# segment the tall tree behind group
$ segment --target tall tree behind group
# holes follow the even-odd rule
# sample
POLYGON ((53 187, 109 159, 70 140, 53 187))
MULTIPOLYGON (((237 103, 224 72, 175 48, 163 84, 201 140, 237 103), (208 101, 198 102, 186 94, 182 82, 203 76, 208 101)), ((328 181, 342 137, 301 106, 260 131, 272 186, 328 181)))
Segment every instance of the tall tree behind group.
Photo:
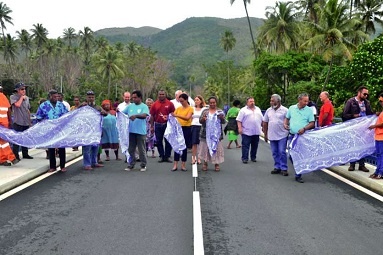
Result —
POLYGON ((228 52, 232 50, 235 46, 236 42, 236 38, 234 37, 232 32, 228 30, 226 30, 222 36, 220 42, 221 47, 222 47, 227 54, 227 105, 230 105, 230 68, 229 63, 228 52))
MULTIPOLYGON (((249 14, 248 16, 247 4, 250 4, 251 1, 249 0, 243 0, 245 10, 248 23, 249 28, 252 41, 254 53, 255 58, 257 55, 257 51, 256 44, 255 42, 253 33, 250 21, 249 14)), ((230 4, 232 5, 235 1, 236 0, 230 0, 230 4)))
POLYGON ((5 29, 6 31, 6 23, 13 25, 12 18, 10 15, 12 12, 12 11, 5 3, 1 2, 0 3, 0 22, 2 33, 4 45, 6 41, 6 36, 4 32, 5 29))

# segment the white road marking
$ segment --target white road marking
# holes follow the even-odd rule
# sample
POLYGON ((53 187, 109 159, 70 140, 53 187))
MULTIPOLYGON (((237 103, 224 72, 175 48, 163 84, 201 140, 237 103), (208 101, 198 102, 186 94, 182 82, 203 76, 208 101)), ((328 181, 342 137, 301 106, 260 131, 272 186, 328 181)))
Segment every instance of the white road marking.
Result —
MULTIPOLYGON (((347 184, 372 197, 382 202, 383 202, 383 196, 381 196, 378 194, 359 185, 337 174, 331 171, 326 169, 322 169, 322 171, 347 184)), ((264 138, 262 137, 259 138, 262 139, 264 142, 264 138)))
MULTIPOLYGON (((0 201, 1 201, 17 193, 30 186, 35 184, 44 179, 60 171, 61 170, 57 170, 54 172, 48 172, 37 177, 23 184, 0 195, 0 201)), ((76 158, 66 163, 66 167, 71 165, 83 159, 82 155, 81 157, 76 158)))
POLYGON ((193 222, 194 242, 194 255, 204 255, 203 232, 202 227, 202 218, 201 213, 200 196, 199 191, 194 191, 193 194, 193 222))
POLYGON ((331 171, 326 169, 322 169, 322 171, 342 181, 356 189, 357 189, 378 200, 382 202, 383 202, 383 196, 382 196, 359 185, 337 174, 331 171))
POLYGON ((198 178, 198 174, 197 163, 196 163, 192 165, 192 177, 197 178, 198 178))

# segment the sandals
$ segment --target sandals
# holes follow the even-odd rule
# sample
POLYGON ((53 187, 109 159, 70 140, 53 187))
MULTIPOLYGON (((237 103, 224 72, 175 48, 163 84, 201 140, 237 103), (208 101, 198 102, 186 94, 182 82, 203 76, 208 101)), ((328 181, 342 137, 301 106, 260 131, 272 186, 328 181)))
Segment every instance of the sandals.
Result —
POLYGON ((368 177, 370 178, 375 179, 382 179, 382 175, 378 174, 372 174, 368 177))
POLYGON ((206 162, 204 162, 202 168, 203 171, 207 171, 208 165, 208 163, 206 162))
POLYGON ((215 164, 215 170, 216 172, 220 171, 220 168, 219 164, 215 164))
POLYGON ((236 146, 236 148, 241 148, 241 145, 237 145, 239 146, 236 146))

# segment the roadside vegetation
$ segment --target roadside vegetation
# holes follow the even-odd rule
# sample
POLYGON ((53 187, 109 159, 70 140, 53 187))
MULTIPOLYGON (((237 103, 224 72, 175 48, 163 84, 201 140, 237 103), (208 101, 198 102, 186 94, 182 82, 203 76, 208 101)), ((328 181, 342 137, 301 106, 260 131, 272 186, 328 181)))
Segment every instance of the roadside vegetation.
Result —
MULTIPOLYGON (((275 5, 266 8, 266 18, 261 26, 253 27, 249 16, 251 0, 243 0, 247 21, 249 46, 242 49, 249 64, 244 64, 231 54, 243 44, 242 34, 238 35, 236 30, 228 28, 208 31, 215 36, 214 45, 220 49, 222 55, 218 55, 216 49, 208 54, 209 60, 215 58, 214 62, 201 58, 195 63, 186 58, 176 60, 167 58, 149 46, 132 41, 124 41, 112 42, 103 36, 96 36, 90 27, 84 27, 80 32, 70 27, 63 30, 63 35, 56 39, 48 38, 49 33, 43 24, 34 24, 31 29, 23 29, 14 37, 7 33, 7 27, 13 25, 12 12, 11 7, 0 1, 0 22, 2 38, 0 42, 0 76, 7 95, 12 93, 14 83, 20 81, 32 85, 28 92, 36 104, 39 99, 46 97, 47 90, 54 88, 64 92, 68 101, 75 95, 84 95, 87 90, 92 89, 96 92, 98 102, 106 98, 114 100, 126 90, 139 89, 143 92, 143 96, 155 98, 158 89, 163 88, 172 93, 180 87, 194 95, 198 94, 218 96, 220 106, 239 98, 243 103, 246 97, 253 95, 261 109, 267 109, 270 94, 277 93, 282 96, 284 105, 295 104, 297 94, 304 91, 309 93, 315 102, 323 89, 329 91, 338 114, 345 100, 354 95, 358 86, 365 85, 369 87, 371 99, 374 106, 374 99, 383 89, 383 35, 376 34, 383 29, 383 2, 379 0, 304 0, 285 2, 276 1, 275 5)), ((197 49, 203 45, 194 45, 190 50, 190 56, 197 49)), ((242 4, 241 1, 226 0, 233 4, 242 4)), ((178 51, 175 46, 166 50, 178 51)), ((160 33, 157 29, 153 33, 160 33)))

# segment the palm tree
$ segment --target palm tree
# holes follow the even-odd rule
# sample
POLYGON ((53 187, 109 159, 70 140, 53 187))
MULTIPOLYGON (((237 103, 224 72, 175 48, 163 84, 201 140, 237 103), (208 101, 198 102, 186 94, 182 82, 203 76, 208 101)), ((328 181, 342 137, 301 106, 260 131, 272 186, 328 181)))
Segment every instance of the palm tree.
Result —
POLYGON ((383 17, 383 13, 382 9, 383 3, 381 0, 363 0, 358 6, 358 14, 362 21, 362 24, 364 28, 364 32, 370 34, 375 34, 376 32, 375 26, 374 22, 383 26, 383 21, 381 18, 383 17))
POLYGON ((296 6, 298 10, 304 10, 304 14, 305 20, 316 23, 317 25, 318 21, 318 14, 320 10, 324 5, 325 4, 325 0, 299 0, 301 1, 297 1, 296 6))
POLYGON ((44 43, 48 40, 47 35, 48 37, 48 31, 42 24, 38 23, 33 25, 33 27, 35 28, 31 29, 32 34, 32 38, 33 40, 36 44, 38 50, 41 50, 44 43))
POLYGON ((266 46, 270 51, 274 51, 277 53, 284 53, 289 50, 298 48, 298 44, 300 37, 301 26, 297 18, 298 13, 294 13, 294 6, 292 2, 276 2, 275 7, 267 7, 266 10, 267 10, 266 15, 267 19, 264 24, 260 28, 260 36, 259 34, 260 45, 266 46))
MULTIPOLYGON (((257 56, 257 51, 255 42, 253 34, 251 25, 249 15, 248 16, 247 4, 250 4, 251 0, 243 0, 245 10, 247 18, 249 28, 252 41, 254 53, 254 56, 257 56)), ((230 4, 232 5, 235 1, 236 0, 230 0, 230 4)))
POLYGON ((95 43, 97 50, 98 51, 103 51, 107 50, 107 48, 109 45, 109 43, 107 39, 103 36, 99 37, 97 37, 96 41, 95 39, 95 43))
POLYGON ((90 63, 90 58, 91 52, 94 42, 94 35, 92 30, 88 27, 84 27, 84 29, 82 32, 81 30, 79 31, 80 41, 80 46, 83 50, 85 54, 85 60, 84 62, 87 67, 90 63))
POLYGON ((115 49, 119 50, 119 51, 123 52, 124 48, 124 44, 121 42, 116 42, 115 46, 114 44, 115 49))
POLYGON ((6 37, 4 31, 6 28, 6 23, 13 25, 12 21, 12 17, 11 17, 8 15, 12 13, 12 11, 5 3, 1 2, 0 3, 0 24, 2 31, 4 45, 6 42, 6 37))
POLYGON ((352 18, 353 12, 353 6, 357 8, 358 8, 359 4, 360 6, 361 0, 351 0, 350 3, 350 16, 348 17, 352 18))
POLYGON ((101 53, 94 56, 94 63, 96 67, 97 72, 101 74, 102 74, 103 78, 107 78, 108 80, 108 97, 110 100, 110 92, 112 75, 114 77, 123 76, 124 74, 122 70, 123 64, 123 58, 121 52, 112 47, 107 47, 107 49, 106 50, 101 52, 101 53))
MULTIPOLYGON (((235 46, 236 42, 236 39, 231 31, 226 30, 222 36, 220 42, 221 47, 222 47, 227 54, 227 59, 228 57, 228 52, 232 50, 235 46)), ((229 73, 230 75, 229 65, 229 61, 228 63, 227 69, 228 75, 228 82, 227 86, 228 90, 227 95, 227 104, 230 105, 230 78, 229 73)))
POLYGON ((68 45, 70 49, 72 45, 72 41, 76 39, 77 37, 75 29, 71 27, 64 29, 63 34, 63 39, 68 42, 68 45))
POLYGON ((316 48, 316 53, 322 54, 324 60, 329 63, 329 69, 322 90, 324 90, 325 86, 328 82, 332 68, 333 63, 335 58, 346 58, 351 61, 352 57, 352 51, 356 49, 356 45, 351 42, 356 38, 363 38, 367 39, 369 37, 362 31, 357 29, 358 25, 361 24, 360 20, 355 18, 349 19, 348 14, 348 10, 349 8, 347 4, 337 0, 329 0, 324 7, 320 14, 319 25, 312 22, 307 23, 313 32, 315 34, 301 45, 304 47, 316 48))
POLYGON ((136 42, 132 41, 127 45, 127 49, 130 56, 134 56, 138 54, 139 52, 139 47, 140 47, 136 42))
POLYGON ((17 57, 18 51, 18 47, 14 37, 13 37, 9 34, 7 34, 6 39, 4 45, 2 45, 3 56, 5 61, 8 63, 8 64, 13 77, 12 65, 13 67, 17 57))
POLYGON ((30 53, 32 49, 32 43, 31 36, 26 29, 21 29, 23 30, 19 31, 16 32, 18 36, 20 48, 25 52, 25 57, 27 60, 28 56, 28 53, 30 53))

